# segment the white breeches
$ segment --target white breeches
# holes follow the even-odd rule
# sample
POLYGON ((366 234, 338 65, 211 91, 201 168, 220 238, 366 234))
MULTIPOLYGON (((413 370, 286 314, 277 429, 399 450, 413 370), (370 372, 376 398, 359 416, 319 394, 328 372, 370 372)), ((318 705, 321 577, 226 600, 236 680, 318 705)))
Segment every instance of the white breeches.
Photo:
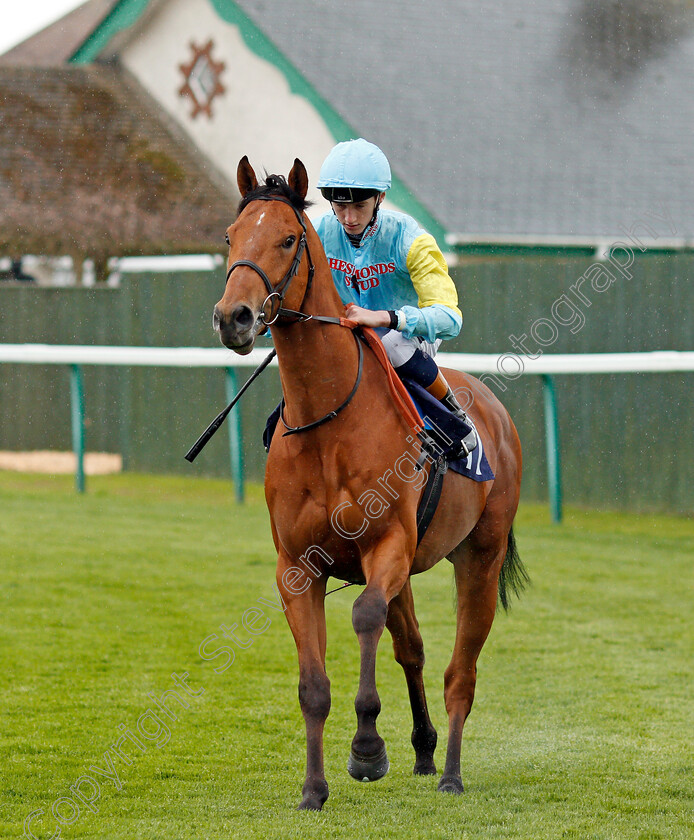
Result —
POLYGON ((436 354, 442 340, 438 339, 433 342, 429 342, 421 337, 415 336, 411 338, 406 338, 399 332, 395 330, 388 330, 380 337, 393 367, 397 368, 405 363, 414 355, 415 350, 419 348, 433 358, 436 354))

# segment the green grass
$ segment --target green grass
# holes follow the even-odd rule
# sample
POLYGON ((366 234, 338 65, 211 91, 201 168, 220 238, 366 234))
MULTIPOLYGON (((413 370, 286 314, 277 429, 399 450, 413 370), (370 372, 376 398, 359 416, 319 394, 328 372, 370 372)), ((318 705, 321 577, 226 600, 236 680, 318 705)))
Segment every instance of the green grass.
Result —
MULTIPOLYGON (((0 837, 20 837, 26 815, 44 809, 31 826, 36 837, 49 838, 57 826, 50 809, 86 773, 102 780, 96 814, 84 808, 74 823, 63 827, 61 838, 360 838, 578 838, 651 840, 692 837, 692 731, 692 573, 694 525, 685 519, 568 510, 563 526, 551 525, 546 508, 523 506, 516 524, 518 546, 534 583, 508 615, 499 614, 480 660, 477 697, 463 741, 463 796, 438 795, 434 777, 413 777, 409 710, 403 675, 393 660, 387 632, 379 650, 378 681, 383 709, 378 725, 390 751, 391 772, 370 786, 352 781, 345 768, 355 724, 354 706, 359 660, 349 615, 357 587, 329 596, 329 666, 333 703, 326 730, 326 768, 331 794, 322 813, 296 813, 304 771, 304 733, 297 697, 296 653, 283 614, 264 608, 271 625, 221 674, 213 670, 225 660, 203 661, 197 649, 222 623, 232 625, 261 598, 273 599, 274 557, 261 490, 254 487, 244 508, 234 505, 232 488, 226 482, 126 475, 90 479, 86 496, 73 493, 72 478, 0 474, 0 837), (147 695, 173 688, 170 674, 188 672, 190 687, 205 690, 184 709, 174 703, 168 743, 130 749, 132 765, 114 758, 122 788, 89 770, 120 737, 119 723, 135 733, 138 718, 155 704, 147 695)), ((442 768, 447 733, 441 686, 454 632, 452 571, 445 562, 413 582, 427 653, 426 677, 430 709, 439 733, 438 764, 442 768)))

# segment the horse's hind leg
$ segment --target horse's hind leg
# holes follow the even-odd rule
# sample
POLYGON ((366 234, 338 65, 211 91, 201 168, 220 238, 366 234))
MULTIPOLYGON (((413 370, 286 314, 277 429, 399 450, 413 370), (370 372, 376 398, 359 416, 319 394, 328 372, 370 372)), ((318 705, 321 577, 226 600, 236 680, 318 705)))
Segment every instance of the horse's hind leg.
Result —
POLYGON ((476 662, 492 626, 496 608, 499 572, 506 552, 507 538, 487 540, 481 520, 465 541, 448 557, 454 564, 457 593, 457 627, 453 655, 444 677, 446 707, 449 719, 449 733, 445 769, 437 787, 441 792, 462 793, 463 787, 460 771, 460 760, 463 726, 473 704, 476 680, 476 662))
POLYGON ((425 659, 422 639, 415 613, 410 580, 408 579, 400 593, 389 604, 386 624, 392 636, 395 659, 402 666, 408 687, 413 720, 413 728, 411 740, 415 751, 415 760, 414 773, 423 775, 435 774, 434 753, 437 742, 437 733, 430 719, 426 699, 423 678, 423 668, 425 659))

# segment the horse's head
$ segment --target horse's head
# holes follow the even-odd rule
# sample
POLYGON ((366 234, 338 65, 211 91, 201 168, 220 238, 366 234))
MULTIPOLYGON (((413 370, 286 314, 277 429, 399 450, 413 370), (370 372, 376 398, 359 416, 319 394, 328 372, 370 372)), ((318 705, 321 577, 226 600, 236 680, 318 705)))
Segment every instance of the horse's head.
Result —
POLYGON ((227 281, 223 297, 214 308, 213 323, 224 345, 242 355, 250 352, 257 336, 276 318, 280 307, 299 310, 308 283, 310 259, 306 255, 306 229, 302 214, 307 204, 308 177, 303 163, 296 159, 287 179, 274 175, 267 176, 265 184, 259 185, 254 171, 245 155, 238 164, 237 179, 242 198, 236 221, 226 230, 229 249, 227 264, 227 281))

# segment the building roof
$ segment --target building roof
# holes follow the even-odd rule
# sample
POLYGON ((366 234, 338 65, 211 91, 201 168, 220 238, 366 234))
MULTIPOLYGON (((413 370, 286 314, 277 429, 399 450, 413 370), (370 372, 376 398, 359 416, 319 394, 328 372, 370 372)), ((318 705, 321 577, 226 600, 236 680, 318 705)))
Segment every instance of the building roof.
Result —
MULTIPOLYGON (((351 0, 350 4, 306 0, 278 3, 261 0, 211 0, 216 10, 241 10, 326 104, 326 124, 340 123, 381 146, 390 159, 395 175, 447 232, 481 240, 597 239, 613 241, 647 214, 667 214, 674 221, 667 234, 687 239, 694 237, 694 204, 689 193, 694 174, 691 139, 694 135, 694 4, 689 0, 510 0, 492 7, 472 0, 431 0, 425 6, 412 0, 351 0)), ((119 0, 99 25, 83 27, 81 46, 71 56, 114 56, 127 26, 166 0, 119 0)))
POLYGON ((690 197, 694 175, 694 7, 689 0, 511 0, 492 5, 470 0, 431 0, 426 4, 404 0, 375 3, 369 0, 334 3, 300 0, 274 4, 266 0, 235 0, 356 132, 383 147, 400 178, 449 232, 511 238, 526 235, 615 237, 645 214, 666 205, 681 236, 694 236, 694 203, 690 197))
POLYGON ((94 65, 56 68, 0 67, 0 252, 10 255, 36 253, 50 256, 66 254, 103 261, 110 255, 224 251, 224 231, 233 218, 238 194, 214 171, 125 72, 115 67, 94 65))
POLYGON ((117 4, 119 0, 89 0, 54 23, 31 36, 0 56, 0 65, 9 64, 17 66, 55 66, 66 63, 85 39, 104 19, 117 4))

